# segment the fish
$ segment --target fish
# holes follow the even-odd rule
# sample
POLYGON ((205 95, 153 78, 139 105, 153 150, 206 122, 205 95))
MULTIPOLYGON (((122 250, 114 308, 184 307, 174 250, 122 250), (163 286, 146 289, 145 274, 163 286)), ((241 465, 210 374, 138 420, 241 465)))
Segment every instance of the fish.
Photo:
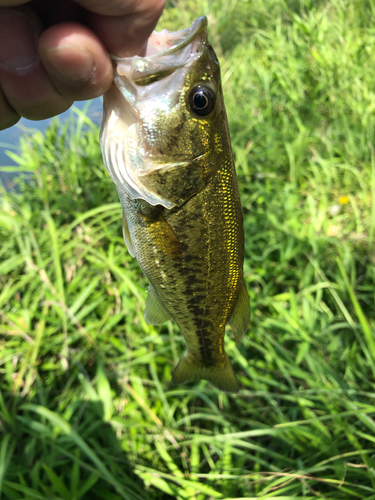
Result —
POLYGON ((176 322, 186 342, 187 348, 172 374, 172 384, 176 385, 205 379, 222 391, 237 392, 240 386, 224 347, 225 325, 230 325, 236 341, 240 344, 248 329, 250 318, 250 304, 243 273, 244 247, 243 217, 229 134, 221 82, 219 61, 207 38, 207 20, 204 16, 195 20, 190 28, 174 32, 155 30, 149 38, 146 55, 123 58, 113 56, 114 83, 104 97, 100 142, 104 164, 116 186, 122 206, 124 239, 131 256, 136 258, 149 282, 144 314, 147 323, 159 325, 171 319, 176 322))

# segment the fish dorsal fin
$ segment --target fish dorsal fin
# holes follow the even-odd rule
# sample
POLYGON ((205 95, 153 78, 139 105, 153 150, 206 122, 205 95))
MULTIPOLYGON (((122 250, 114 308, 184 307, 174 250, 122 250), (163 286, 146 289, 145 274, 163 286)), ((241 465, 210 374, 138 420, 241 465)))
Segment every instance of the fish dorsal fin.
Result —
POLYGON ((245 282, 243 278, 240 290, 239 295, 229 320, 229 324, 233 331, 236 342, 240 344, 248 329, 250 321, 250 304, 245 282))
POLYGON ((154 290, 150 284, 147 297, 145 304, 144 316, 147 322, 154 325, 159 325, 171 319, 171 315, 167 312, 158 299, 154 290))
POLYGON ((133 245, 131 239, 129 231, 129 229, 126 217, 124 211, 123 212, 122 219, 123 233, 123 237, 129 253, 133 258, 135 257, 135 253, 133 245))

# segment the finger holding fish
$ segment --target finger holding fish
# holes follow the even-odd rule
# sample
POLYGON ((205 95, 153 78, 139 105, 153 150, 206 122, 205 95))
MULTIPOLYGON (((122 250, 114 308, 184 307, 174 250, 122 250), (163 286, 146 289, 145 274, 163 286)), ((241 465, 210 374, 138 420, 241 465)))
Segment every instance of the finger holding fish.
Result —
POLYGON ((110 88, 113 78, 112 64, 109 53, 116 53, 122 55, 133 55, 142 51, 164 7, 165 0, 79 0, 75 2, 51 0, 0 0, 0 98, 0 130, 9 127, 22 116, 32 119, 39 120, 58 114, 70 107, 74 100, 90 99, 101 95, 110 88))

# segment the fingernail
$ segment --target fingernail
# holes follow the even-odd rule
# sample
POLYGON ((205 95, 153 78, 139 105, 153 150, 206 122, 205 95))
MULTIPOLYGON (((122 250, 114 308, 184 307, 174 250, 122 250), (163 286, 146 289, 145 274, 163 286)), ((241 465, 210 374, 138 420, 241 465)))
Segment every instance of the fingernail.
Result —
POLYGON ((33 26, 32 22, 22 12, 15 10, 0 8, 0 67, 9 70, 23 73, 28 71, 39 60, 37 49, 39 34, 33 26))
POLYGON ((93 56, 87 49, 74 46, 65 45, 50 49, 43 54, 43 62, 49 66, 63 82, 70 84, 75 84, 92 79, 95 72, 95 66, 93 56))

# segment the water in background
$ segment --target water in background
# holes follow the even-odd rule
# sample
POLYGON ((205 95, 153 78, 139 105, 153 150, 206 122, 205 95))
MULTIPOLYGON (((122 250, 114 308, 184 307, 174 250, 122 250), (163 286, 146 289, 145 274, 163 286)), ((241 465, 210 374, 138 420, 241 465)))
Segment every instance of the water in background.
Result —
MULTIPOLYGON (((6 166, 14 166, 15 162, 6 154, 7 150, 17 153, 19 150, 19 140, 26 128, 28 132, 28 135, 32 134, 32 130, 45 131, 48 126, 51 122, 53 118, 40 121, 32 121, 22 118, 16 125, 6 130, 0 131, 0 168, 6 166)), ((102 98, 98 98, 90 101, 86 114, 95 124, 100 124, 102 116, 102 98)), ((59 115, 59 119, 63 122, 73 115, 70 109, 59 115)), ((3 181, 6 185, 10 180, 10 175, 0 171, 0 183, 3 181)), ((82 101, 80 102, 75 102, 74 106, 81 110, 89 103, 86 101, 82 101)))

